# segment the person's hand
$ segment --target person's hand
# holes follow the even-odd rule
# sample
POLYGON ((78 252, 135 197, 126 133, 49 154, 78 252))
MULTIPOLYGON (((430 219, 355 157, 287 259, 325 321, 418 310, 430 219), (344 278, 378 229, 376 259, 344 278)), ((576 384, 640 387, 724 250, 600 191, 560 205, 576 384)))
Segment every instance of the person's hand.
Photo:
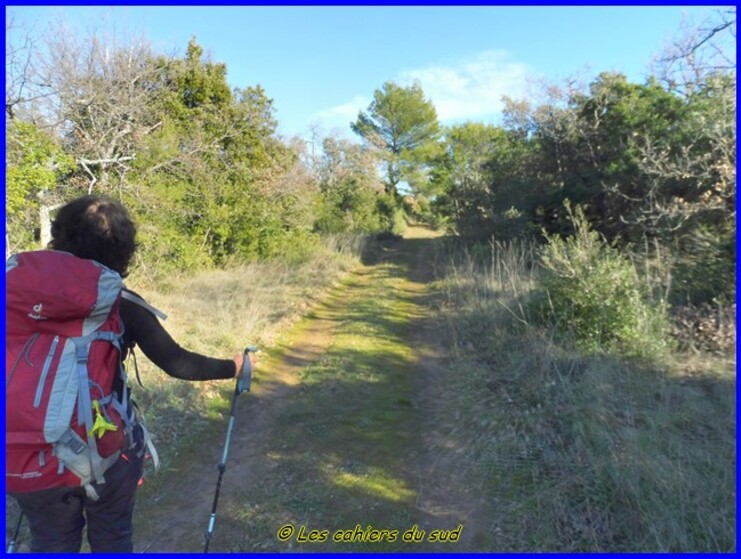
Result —
MULTIPOLYGON (((244 362, 244 353, 237 353, 233 358, 236 367, 235 378, 239 378, 241 373, 244 362)), ((257 358, 254 352, 249 352, 248 354, 252 370, 256 369, 257 363, 257 358)))

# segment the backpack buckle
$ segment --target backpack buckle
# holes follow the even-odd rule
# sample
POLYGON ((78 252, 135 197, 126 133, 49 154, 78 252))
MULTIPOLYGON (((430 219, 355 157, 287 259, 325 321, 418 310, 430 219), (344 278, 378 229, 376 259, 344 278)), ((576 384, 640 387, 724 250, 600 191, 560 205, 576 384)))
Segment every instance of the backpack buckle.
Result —
POLYGON ((87 364, 89 357, 89 349, 90 345, 88 341, 88 343, 76 343, 76 356, 78 364, 87 364))

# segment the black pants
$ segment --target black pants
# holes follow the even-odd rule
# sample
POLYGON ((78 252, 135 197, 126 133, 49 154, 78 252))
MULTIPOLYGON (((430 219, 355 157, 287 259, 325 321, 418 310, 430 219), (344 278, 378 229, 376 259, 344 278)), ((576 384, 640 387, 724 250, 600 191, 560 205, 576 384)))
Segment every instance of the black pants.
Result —
POLYGON ((53 489, 27 493, 13 493, 30 524, 32 538, 31 550, 35 552, 80 552, 83 528, 87 522, 87 537, 92 552, 133 552, 132 536, 133 532, 132 520, 136 491, 143 469, 143 453, 139 446, 135 449, 127 450, 105 474, 105 484, 93 484, 99 496, 97 501, 89 499, 82 487, 53 489))

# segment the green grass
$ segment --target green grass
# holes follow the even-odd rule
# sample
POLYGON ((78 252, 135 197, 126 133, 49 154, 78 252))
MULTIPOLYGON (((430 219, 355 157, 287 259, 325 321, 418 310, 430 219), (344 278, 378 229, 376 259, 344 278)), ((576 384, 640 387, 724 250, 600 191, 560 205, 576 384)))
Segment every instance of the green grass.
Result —
MULTIPOLYGON (((167 279, 157 291, 151 290, 141 292, 152 304, 168 313, 169 317, 164 325, 180 345, 190 350, 229 359, 248 344, 268 348, 326 294, 328 290, 357 264, 365 245, 360 237, 334 236, 326 238, 322 249, 303 261, 291 263, 276 262, 254 263, 223 270, 211 270, 193 276, 167 279)), ((228 408, 233 386, 222 381, 190 383, 169 377, 140 356, 139 363, 145 389, 136 389, 136 397, 145 413, 158 445, 162 445, 165 465, 169 456, 175 456, 179 448, 196 439, 209 420, 219 419, 228 408)))
MULTIPOLYGON (((413 525, 415 499, 417 495, 413 473, 408 468, 416 448, 415 417, 409 402, 415 359, 407 340, 409 326, 421 311, 403 265, 387 262, 354 275, 340 287, 341 300, 329 300, 325 313, 337 313, 340 321, 328 349, 319 361, 301 370, 300 392, 292 398, 276 421, 281 426, 279 448, 270 455, 277 480, 267 483, 263 492, 243 494, 243 500, 258 504, 241 512, 240 521, 253 528, 245 539, 244 547, 236 546, 233 551, 302 549, 316 551, 389 551, 418 548, 402 542, 402 532, 413 525), (273 531, 284 524, 328 531, 327 541, 311 543, 297 541, 297 533, 288 541, 280 543, 273 531), (388 530, 389 534, 380 542, 354 542, 332 541, 339 530, 355 530, 358 525, 365 531, 371 529, 388 530), (398 531, 394 541, 389 541, 393 530, 398 531)), ((303 335, 300 326, 283 345, 287 348, 303 335)))

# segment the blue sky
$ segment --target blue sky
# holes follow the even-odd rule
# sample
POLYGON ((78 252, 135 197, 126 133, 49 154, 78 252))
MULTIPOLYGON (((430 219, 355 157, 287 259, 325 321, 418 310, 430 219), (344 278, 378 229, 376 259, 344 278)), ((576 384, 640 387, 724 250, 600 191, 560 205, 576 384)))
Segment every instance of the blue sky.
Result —
POLYGON ((240 87, 261 84, 273 100, 282 136, 306 135, 313 124, 325 133, 335 131, 350 137, 349 123, 369 105, 373 92, 389 79, 405 85, 416 78, 436 107, 441 121, 446 124, 471 120, 496 123, 500 115, 502 94, 518 99, 531 97, 540 80, 559 82, 574 75, 588 80, 602 71, 621 71, 634 81, 644 81, 653 57, 678 33, 684 14, 699 23, 715 11, 710 7, 673 6, 533 7, 400 7, 396 6, 344 7, 170 6, 66 7, 9 7, 17 22, 42 32, 49 21, 65 20, 75 29, 115 27, 117 33, 144 34, 158 51, 182 55, 190 37, 194 36, 215 61, 227 63, 229 84, 240 87))

